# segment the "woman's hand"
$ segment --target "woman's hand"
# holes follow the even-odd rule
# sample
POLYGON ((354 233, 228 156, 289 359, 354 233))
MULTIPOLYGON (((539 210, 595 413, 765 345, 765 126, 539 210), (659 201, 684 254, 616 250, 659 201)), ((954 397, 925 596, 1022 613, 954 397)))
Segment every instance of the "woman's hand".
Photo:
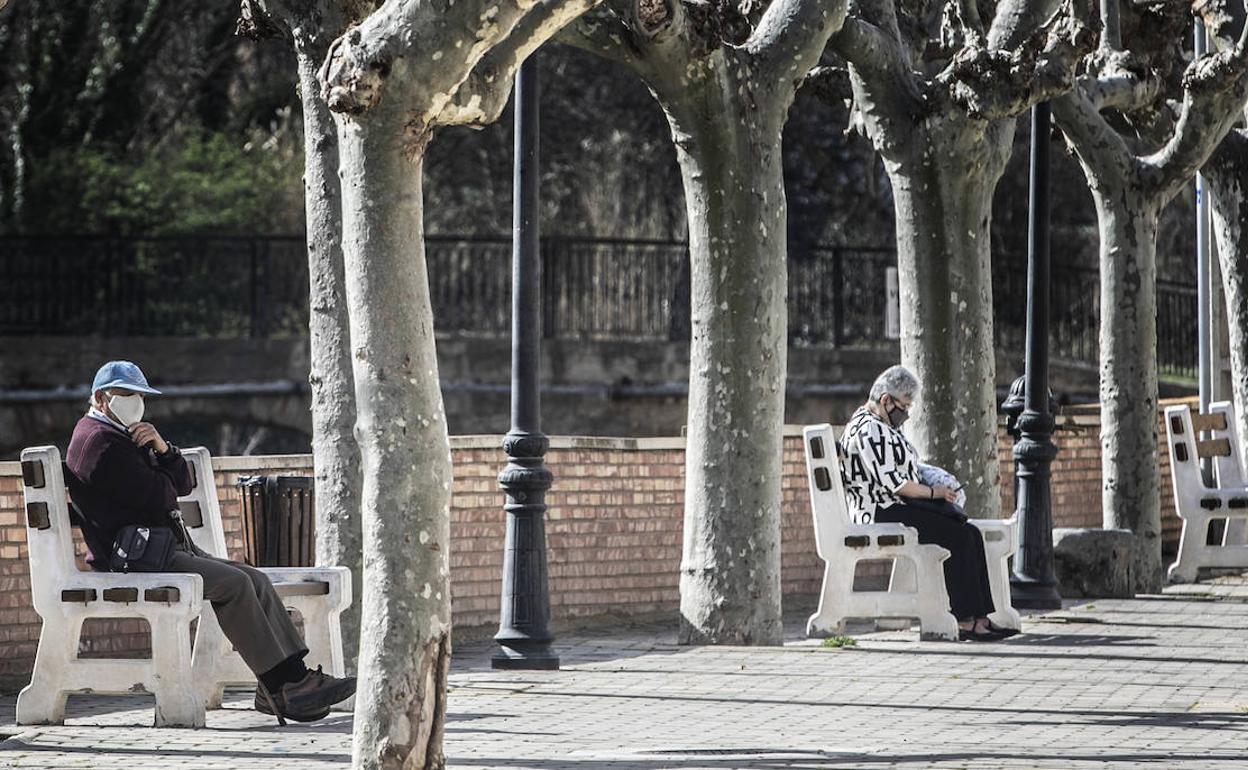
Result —
POLYGON ((939 485, 931 487, 933 499, 944 500, 951 503, 956 502, 957 496, 957 492, 949 487, 939 485))

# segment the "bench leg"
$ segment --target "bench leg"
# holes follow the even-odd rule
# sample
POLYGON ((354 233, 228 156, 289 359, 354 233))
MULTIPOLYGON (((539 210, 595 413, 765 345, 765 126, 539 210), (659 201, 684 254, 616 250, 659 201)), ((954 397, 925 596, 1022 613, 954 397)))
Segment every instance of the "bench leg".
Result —
POLYGON ((989 558, 987 566, 989 574, 992 599, 996 610, 989 615, 989 621, 1001 628, 1021 630, 1021 614, 1011 605, 1008 563, 1005 558, 989 558))
POLYGON ((1195 583, 1199 567, 1199 561, 1196 555, 1197 550, 1203 546, 1203 541, 1208 528, 1208 517, 1197 517, 1189 519, 1184 518, 1176 560, 1169 568, 1167 574, 1168 581, 1173 584, 1195 583))
POLYGON ((83 618, 69 617, 43 621, 31 682, 19 693, 16 706, 16 723, 20 725, 51 724, 62 724, 68 695, 67 685, 70 667, 77 654, 83 618))
POLYGON ((222 657, 231 653, 230 645, 219 625, 214 611, 206 601, 205 606, 198 620, 191 662, 192 676, 206 709, 221 709, 225 687, 219 680, 220 664, 222 657))
POLYGON ((205 723, 205 705, 202 691, 195 686, 192 668, 192 656, 189 641, 189 622, 185 617, 163 616, 149 621, 152 628, 152 660, 153 680, 151 689, 156 699, 154 727, 202 727, 205 723))
POLYGON ((904 557, 894 558, 888 588, 890 592, 918 593, 918 588, 915 567, 912 559, 904 557))
POLYGON ((856 565, 854 559, 845 559, 826 563, 824 581, 818 611, 808 619, 806 632, 808 637, 824 637, 845 632, 847 603, 845 592, 852 590, 853 580, 856 565))
POLYGON ((305 662, 311 669, 321 664, 326 672, 336 677, 345 676, 345 664, 342 645, 339 612, 328 613, 319 617, 301 610, 304 621, 304 639, 309 651, 305 662))
POLYGON ((943 560, 923 559, 915 564, 917 586, 921 595, 918 599, 920 613, 920 640, 936 640, 957 641, 959 631, 955 617, 951 614, 944 581, 943 560))
MULTIPOLYGON (((304 638, 310 653, 304 662, 312 669, 321 664, 326 672, 336 677, 346 676, 345 658, 342 645, 340 611, 333 611, 316 614, 313 608, 299 608, 304 621, 304 638)), ((335 712, 353 712, 354 697, 332 707, 335 712)))
POLYGON ((1225 546, 1241 545, 1248 544, 1248 520, 1241 517, 1234 517, 1227 520, 1222 544, 1225 546))

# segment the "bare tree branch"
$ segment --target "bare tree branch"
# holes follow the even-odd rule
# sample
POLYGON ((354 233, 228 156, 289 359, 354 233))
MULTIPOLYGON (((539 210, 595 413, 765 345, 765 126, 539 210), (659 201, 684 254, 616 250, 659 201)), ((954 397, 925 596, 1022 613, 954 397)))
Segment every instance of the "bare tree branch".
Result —
POLYGON ((830 36, 841 27, 845 19, 846 6, 844 0, 772 0, 746 45, 755 58, 755 66, 762 76, 769 79, 780 79, 788 85, 787 97, 790 98, 804 77, 816 66, 830 36))
POLYGON ((969 43, 958 51, 937 80, 948 88, 951 98, 965 109, 972 117, 991 120, 1016 116, 1038 102, 1047 100, 1070 89, 1076 67, 1095 46, 1095 22, 1088 0, 1064 0, 1060 11, 1015 48, 1004 50, 969 43))
POLYGON ((443 108, 485 53, 507 37, 532 6, 522 0, 504 0, 489 4, 483 12, 481 4, 465 2, 444 5, 414 0, 387 2, 332 44, 320 77, 323 84, 323 96, 332 111, 356 115, 370 110, 381 100, 385 82, 394 73, 418 73, 417 94, 408 94, 417 104, 426 105, 430 112, 412 116, 412 132, 417 136, 426 136, 443 108))
POLYGON ((1101 47, 1089 57, 1086 74, 1077 79, 1078 87, 1098 110, 1113 109, 1125 114, 1144 108, 1157 100, 1163 83, 1155 72, 1136 62, 1130 53, 1101 47))
POLYGON ((991 24, 987 34, 987 43, 991 48, 1008 49, 1018 47, 1038 29, 1044 25, 1058 13, 1062 4, 1062 0, 1002 0, 997 3, 991 24))
POLYGON ((1115 184, 1123 184, 1132 172, 1135 162, 1135 156, 1121 135, 1108 123, 1095 104, 1079 87, 1051 101, 1052 112, 1056 122, 1084 165, 1093 170, 1093 176, 1102 180, 1113 180, 1115 184))
POLYGON ((515 74, 524 60, 546 41, 578 17, 597 4, 600 0, 540 0, 536 5, 500 44, 491 49, 474 68, 466 81, 462 83, 437 119, 439 125, 465 125, 480 127, 496 121, 507 103, 515 74))
POLYGON ((1181 113, 1172 137, 1161 150, 1143 159, 1148 181, 1159 189, 1175 191, 1195 174, 1242 115, 1248 95, 1248 48, 1243 44, 1248 31, 1247 25, 1235 49, 1206 55, 1192 64, 1184 75, 1184 99, 1181 113))
POLYGON ((1100 0, 1100 12, 1102 24, 1101 47, 1113 51, 1118 51, 1122 49, 1121 29, 1119 6, 1119 0, 1100 0))
POLYGON ((634 68, 640 65, 641 53, 633 31, 615 10, 604 4, 584 15, 558 32, 552 39, 556 42, 589 52, 606 59, 634 68))
POLYGON ((985 31, 979 13, 977 0, 956 0, 956 9, 959 22, 967 34, 968 38, 976 42, 983 41, 985 31))
POLYGON ((870 75, 900 77, 913 83, 913 78, 904 67, 906 56, 897 38, 888 34, 876 25, 855 16, 848 16, 841 28, 830 40, 832 48, 856 69, 870 75))

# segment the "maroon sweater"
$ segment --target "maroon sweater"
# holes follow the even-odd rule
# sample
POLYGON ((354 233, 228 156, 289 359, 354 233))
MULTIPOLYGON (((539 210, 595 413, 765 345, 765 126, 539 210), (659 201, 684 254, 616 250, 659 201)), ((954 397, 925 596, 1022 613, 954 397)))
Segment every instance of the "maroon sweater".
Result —
POLYGON ((177 508, 177 496, 189 494, 192 488, 191 470, 185 460, 175 449, 161 456, 146 448, 137 446, 126 432, 119 428, 84 415, 76 425, 66 454, 66 482, 72 499, 82 514, 81 529, 91 554, 87 560, 96 569, 107 569, 108 556, 118 530, 127 525, 171 526, 168 512, 177 508))

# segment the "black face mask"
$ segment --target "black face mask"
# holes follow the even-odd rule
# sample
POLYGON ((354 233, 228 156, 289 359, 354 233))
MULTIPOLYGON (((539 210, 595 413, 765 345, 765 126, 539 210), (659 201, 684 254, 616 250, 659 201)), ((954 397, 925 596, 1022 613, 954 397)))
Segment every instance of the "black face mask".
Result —
POLYGON ((890 404, 886 409, 886 413, 890 425, 896 429, 900 429, 905 422, 909 419, 909 414, 908 410, 894 404, 890 404))

